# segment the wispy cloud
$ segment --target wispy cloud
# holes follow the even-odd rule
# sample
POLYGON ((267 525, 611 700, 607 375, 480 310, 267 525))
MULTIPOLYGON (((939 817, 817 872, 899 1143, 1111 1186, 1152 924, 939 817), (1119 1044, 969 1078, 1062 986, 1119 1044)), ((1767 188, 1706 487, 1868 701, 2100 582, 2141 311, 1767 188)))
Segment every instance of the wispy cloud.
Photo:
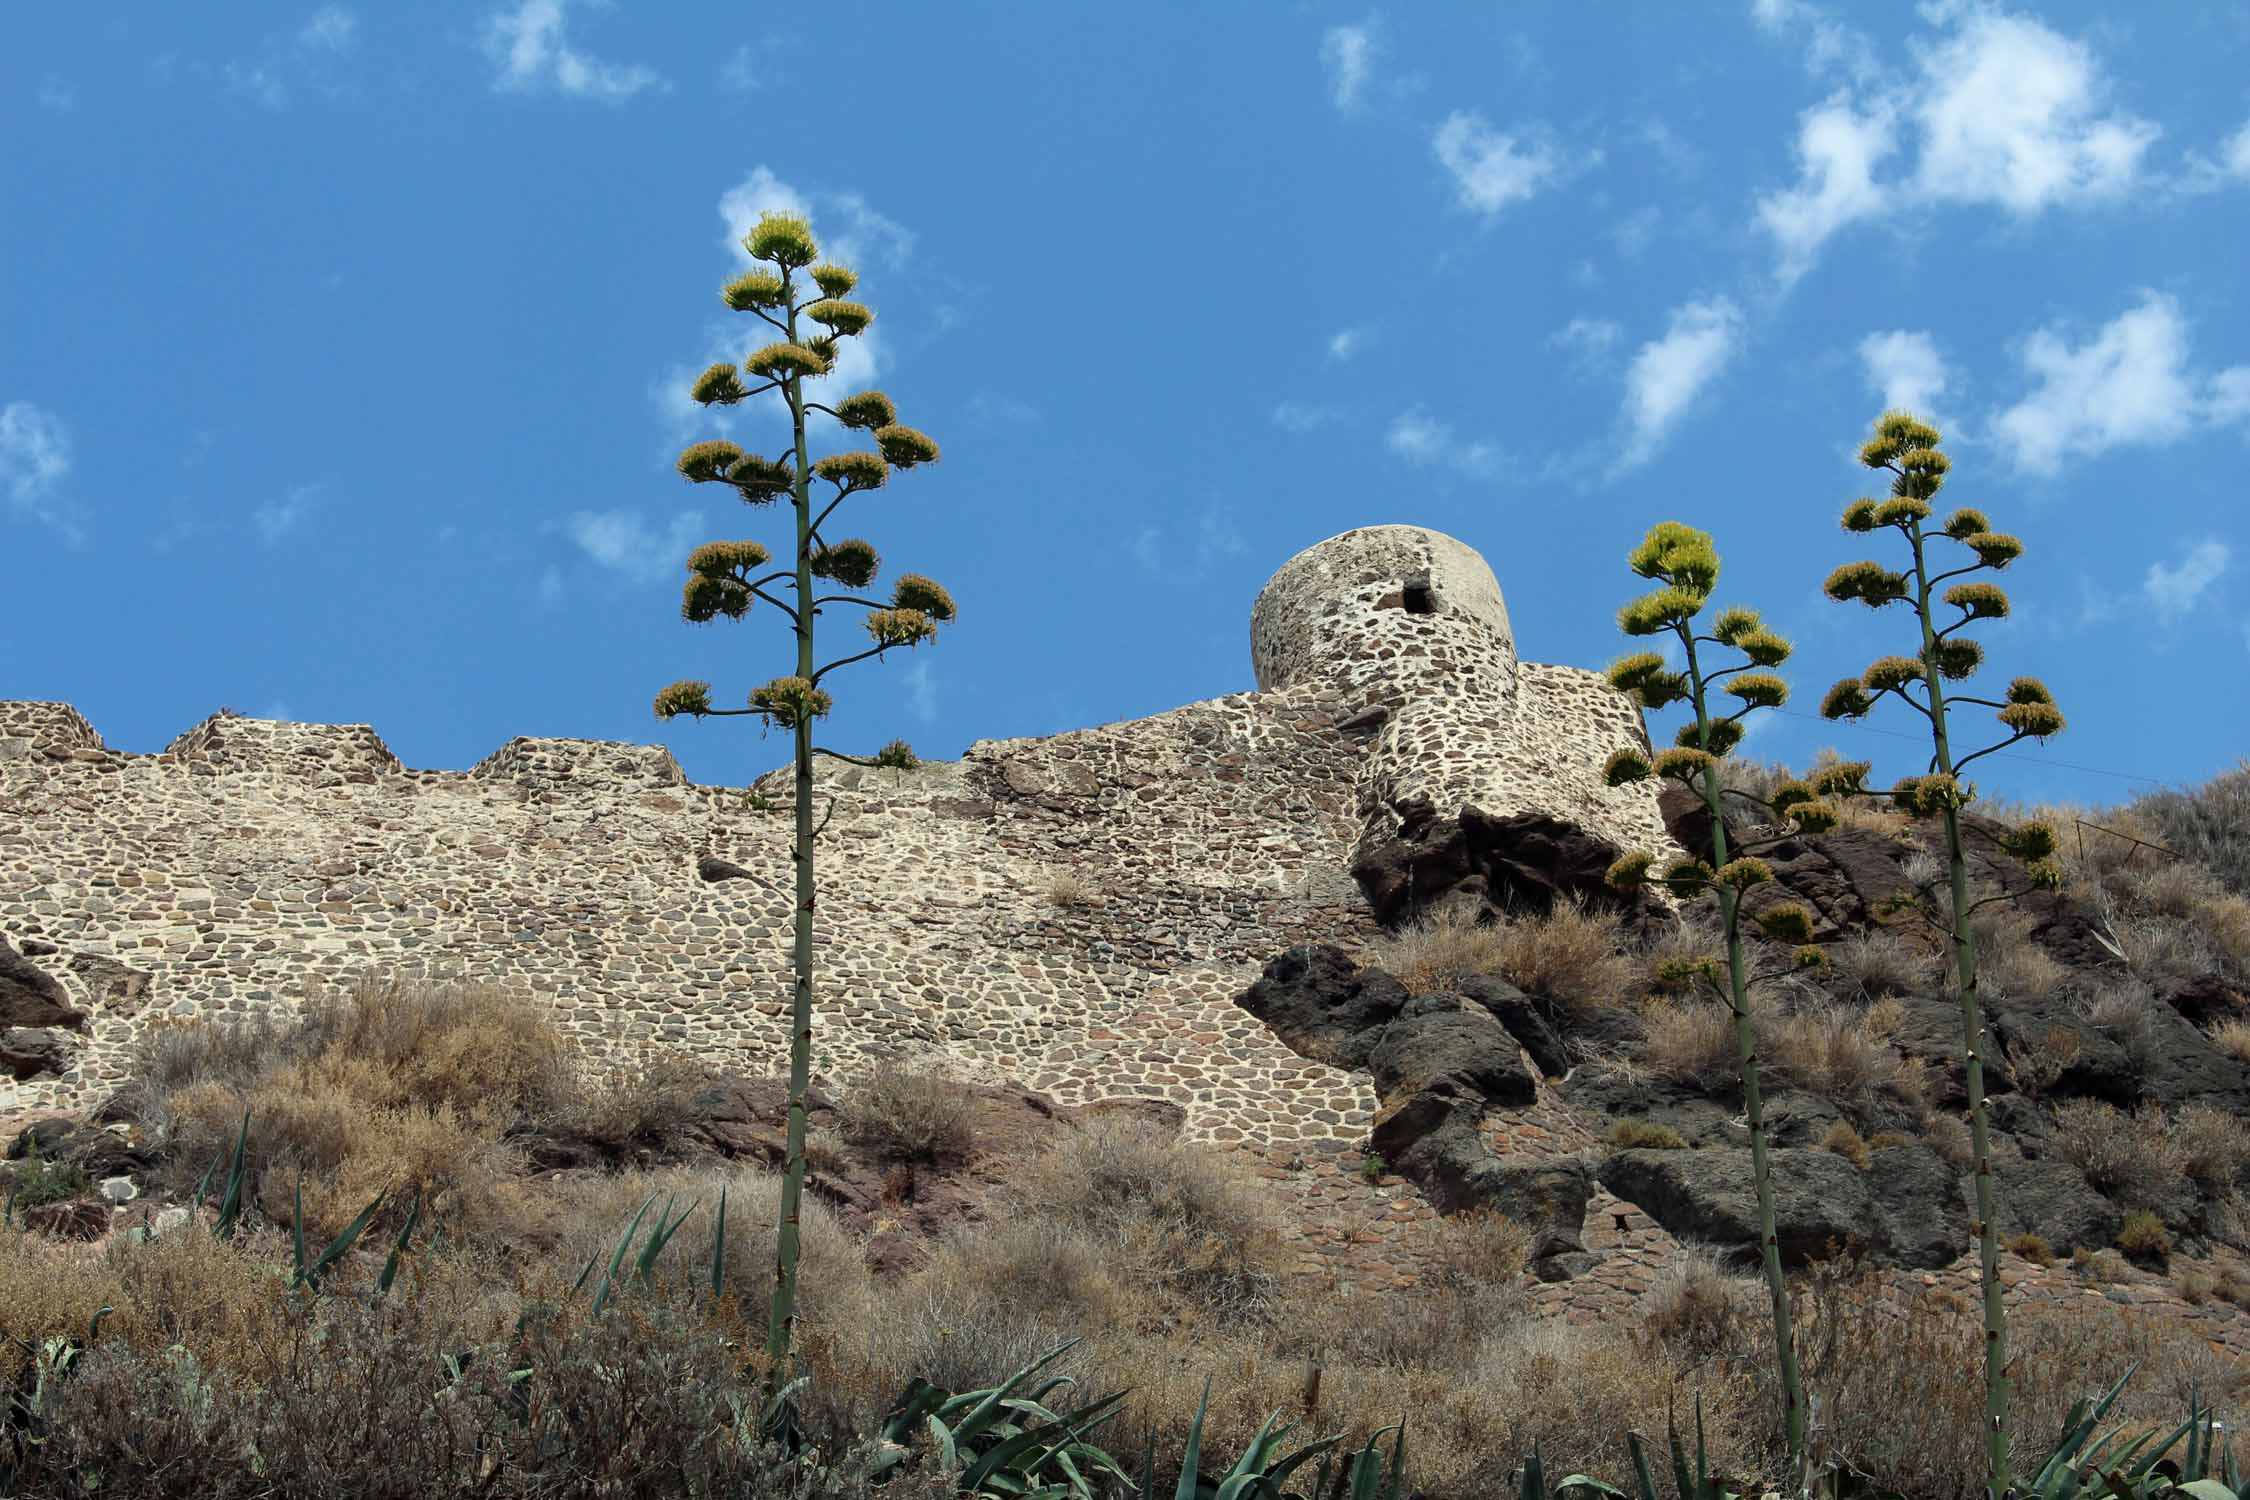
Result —
POLYGON ((1351 359, 1364 341, 1364 331, 1356 328, 1348 328, 1335 333, 1328 342, 1329 358, 1340 362, 1351 359))
POLYGON ((1868 385, 1877 392, 1885 409, 1906 409, 1954 434, 1956 425, 1940 410, 1955 382, 1955 374, 1937 347, 1933 335, 1923 331, 1894 330, 1866 335, 1857 347, 1868 385))
POLYGON ((2230 566, 2232 553, 2228 544, 2211 537, 2191 546, 2176 565, 2152 564, 2145 575, 2141 591, 2143 599, 2161 623, 2174 624, 2193 610, 2230 566))
POLYGON ((737 46, 721 67, 719 76, 722 87, 735 92, 749 92, 759 80, 754 51, 748 42, 737 46))
POLYGON ((692 510, 680 512, 659 529, 637 513, 620 509, 603 512, 578 511, 565 519, 565 532, 592 561, 642 583, 682 570, 687 553, 701 540, 701 512, 692 510))
POLYGON ((1623 449, 1612 471, 1613 475, 1646 463, 1663 447, 1698 396, 1732 364, 1742 351, 1745 336, 1743 315, 1731 298, 1717 296, 1673 308, 1665 335, 1641 345, 1627 367, 1621 420, 1624 431, 1623 449))
POLYGON ((318 482, 292 487, 283 497, 265 502, 252 513, 252 523, 266 545, 276 544, 300 527, 323 503, 324 485, 318 482))
POLYGON ((1331 27, 1323 35, 1319 56, 1329 78, 1331 97, 1337 108, 1348 111, 1359 106, 1371 77, 1374 63, 1381 49, 1378 21, 1372 17, 1361 23, 1331 27))
POLYGON ((1575 317, 1549 337, 1549 345, 1572 354, 1581 366, 1591 367, 1600 365, 1623 337, 1622 327, 1612 319, 1575 317))
POLYGON ((1385 433, 1386 446, 1394 453, 1416 465, 1448 467, 1468 476, 1483 479, 1498 477, 1507 468, 1507 455, 1496 445, 1487 441, 1459 441, 1450 425, 1437 420, 1418 407, 1397 415, 1385 433))
POLYGON ((1992 418, 1993 430, 2020 469, 2037 474, 2053 473, 2069 458, 2092 458, 2119 446, 2167 446, 2201 429, 2250 419, 2250 364, 2206 375, 2191 368, 2188 358, 2188 323, 2174 297, 2144 290, 2137 304, 2077 344, 2062 325, 2038 329, 2020 346, 2020 362, 2035 384, 2027 395, 1992 418))
POLYGON ((1310 432, 1327 425, 1336 419, 1338 413, 1332 408, 1288 402, 1276 404, 1270 414, 1273 424, 1282 430, 1294 433, 1310 432))
MULTIPOLYGON (((739 270, 752 264, 742 242, 766 212, 799 215, 810 220, 825 256, 862 273, 896 269, 910 258, 914 237, 908 229, 877 211, 854 191, 813 195, 781 180, 768 166, 760 165, 719 197, 716 210, 724 226, 723 245, 731 266, 739 270)), ((765 325, 746 315, 722 314, 706 325, 704 358, 699 363, 678 365, 661 372, 651 384, 651 396, 675 438, 695 429, 733 431, 743 409, 702 408, 687 396, 695 376, 710 363, 742 359, 746 347, 764 342, 765 325)), ((805 386, 818 400, 863 389, 875 383, 890 361, 881 322, 857 336, 841 340, 832 372, 805 386)), ((755 403, 749 419, 774 419, 777 409, 767 403, 755 403)), ((815 416, 824 428, 829 419, 815 416)))
POLYGON ((2113 101, 2114 88, 2094 48, 2032 18, 1961 0, 1941 0, 1920 9, 1939 31, 1910 41, 1911 68, 1886 68, 1882 50, 1808 0, 1754 0, 1753 15, 1769 32, 1804 35, 1809 69, 1848 80, 1828 99, 1799 117, 1796 142, 1797 184, 1756 198, 1753 221, 1776 245, 1778 277, 1786 287, 1810 269, 1829 239, 1854 224, 1940 205, 1981 205, 2027 220, 2051 209, 2118 202, 2156 176, 2147 159, 2161 128, 2113 101), (1894 156, 1907 165, 1886 177, 1879 176, 1894 156))
POLYGON ((617 102, 648 89, 666 87, 664 77, 645 65, 607 62, 573 47, 567 35, 566 10, 572 0, 523 0, 493 15, 486 26, 485 51, 499 66, 494 87, 509 92, 535 92, 551 90, 573 97, 617 102))
POLYGON ((1548 127, 1533 123, 1508 132, 1497 129, 1475 112, 1455 111, 1440 124, 1432 139, 1433 151, 1454 182, 1458 203, 1488 219, 1599 160, 1598 152, 1574 158, 1557 143, 1548 127))
POLYGON ((912 661, 899 675, 907 691, 909 707, 917 721, 926 724, 934 722, 938 713, 938 681, 930 658, 917 651, 912 661))
POLYGON ((230 60, 223 69, 227 87, 267 109, 278 110, 288 107, 294 89, 307 84, 326 87, 337 59, 351 51, 356 44, 358 23, 354 13, 340 4, 320 6, 298 27, 269 36, 251 57, 230 60))
POLYGON ((83 529, 77 507, 64 500, 60 489, 72 466, 71 442, 66 428, 53 413, 27 402, 14 402, 0 408, 0 489, 5 491, 12 516, 52 527, 72 543, 83 539, 83 529))

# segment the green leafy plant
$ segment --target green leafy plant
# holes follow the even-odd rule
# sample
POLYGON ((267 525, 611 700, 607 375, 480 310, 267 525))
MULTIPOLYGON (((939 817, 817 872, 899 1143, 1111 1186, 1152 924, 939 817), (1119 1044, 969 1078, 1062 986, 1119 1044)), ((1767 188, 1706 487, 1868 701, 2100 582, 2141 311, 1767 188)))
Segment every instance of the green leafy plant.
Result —
MULTIPOLYGON (((1892 531, 1906 550, 1908 566, 1901 571, 1871 560, 1849 563, 1830 573, 1823 588, 1830 598, 1878 610, 1903 603, 1916 624, 1914 655, 1886 655, 1831 687, 1820 708, 1829 719, 1858 720, 1887 698, 1903 703, 1925 722, 1933 748, 1927 771, 1872 795, 1863 782, 1841 786, 1842 793, 1886 796, 1908 815, 1941 819, 1946 843, 1948 888, 1943 899, 1927 891, 1916 909, 1938 926, 1952 947, 1964 1040, 1985 1332, 1989 1485, 1995 1495, 2008 1491, 2010 1449, 2007 1330, 1998 1262, 1999 1240, 1984 1081, 1991 1045, 1980 1011, 1973 913, 1984 903, 1971 901, 1960 815, 1975 793, 1960 775, 1972 762, 2028 738, 2043 739, 2063 730, 2064 720, 2047 688, 2034 678, 2017 677, 1999 699, 1976 697, 1950 686, 1972 677, 1983 663, 1983 648, 1961 632, 1980 622, 2006 618, 2011 606, 2000 586, 1971 576, 2007 569, 2024 551, 2019 539, 1994 531, 1982 511, 1962 507, 1935 525, 1933 502, 1951 468, 1936 428, 1900 410, 1883 413, 1858 457, 1864 467, 1891 475, 1888 499, 1858 498, 1845 507, 1841 524, 1855 534, 1892 531), (1950 712, 1964 705, 1990 709, 2008 734, 1965 755, 1955 752, 1950 712), (1940 543, 1960 551, 1940 557, 1940 543)), ((2006 835, 2007 846, 2041 884, 2060 884, 2053 829, 2033 822, 2006 835)))
POLYGON ((80 1198, 90 1192, 90 1181, 84 1169, 74 1164, 45 1161, 34 1145, 11 1179, 9 1197, 9 1219, 15 1207, 28 1208, 80 1198))
MULTIPOLYGON (((1784 1392, 1785 1438, 1793 1464, 1801 1459, 1805 1442, 1805 1403, 1779 1246, 1755 1022, 1750 1009, 1751 962, 1743 943, 1744 896, 1772 879, 1771 866, 1730 841, 1720 760, 1741 742, 1749 714, 1786 703, 1789 687, 1773 670, 1791 655, 1792 646, 1746 607, 1727 608, 1698 628, 1720 577, 1720 558, 1708 533, 1669 520, 1653 527, 1627 560, 1633 573, 1659 586, 1618 611, 1621 630, 1635 638, 1670 638, 1680 650, 1678 669, 1655 650, 1629 654, 1608 668, 1608 681, 1650 711, 1685 704, 1694 715, 1680 726, 1674 748, 1650 755, 1637 746, 1622 747, 1609 758, 1604 777, 1614 787, 1656 778, 1676 781, 1700 798, 1707 814, 1708 844, 1656 870, 1654 854, 1628 852, 1609 871, 1610 884, 1623 888, 1659 884, 1681 898, 1712 893, 1719 905, 1727 952, 1723 989, 1707 969, 1701 972, 1733 1012, 1737 1068, 1748 1129, 1764 1271, 1784 1392)), ((1837 810, 1818 785, 1789 780, 1762 801, 1783 831, 1816 833, 1836 826, 1837 810)), ((1812 953, 1813 920, 1806 907, 1787 902, 1769 905, 1755 917, 1765 934, 1812 953)))
POLYGON ((692 623, 742 619, 761 601, 784 616, 795 640, 794 670, 753 689, 744 708, 716 708, 708 681, 676 681, 655 696, 657 718, 748 715, 791 734, 794 748, 794 923, 789 1100, 785 1168, 766 1349, 778 1382, 788 1358, 794 1320, 812 1052, 815 909, 813 759, 821 754, 856 764, 911 768, 916 758, 902 740, 865 759, 815 745, 812 725, 833 706, 828 681, 840 668, 930 640, 957 612, 948 592, 927 576, 899 574, 886 601, 862 596, 881 566, 875 546, 861 538, 831 537, 827 528, 844 501, 885 486, 894 473, 938 461, 939 446, 923 433, 900 424, 890 398, 871 389, 825 405, 808 386, 833 371, 841 341, 864 332, 874 315, 865 305, 846 300, 858 278, 846 267, 823 261, 806 219, 768 212, 742 241, 754 267, 722 288, 722 301, 767 323, 780 337, 736 364, 714 364, 694 381, 690 395, 705 406, 732 406, 768 393, 780 397, 789 417, 792 446, 780 459, 768 459, 725 441, 701 441, 682 452, 676 467, 689 482, 725 485, 755 509, 786 498, 794 515, 793 542, 778 567, 769 548, 752 540, 709 541, 689 554, 681 614, 692 623), (814 627, 821 613, 841 608, 863 609, 867 648, 818 664, 814 627), (870 440, 873 447, 811 457, 807 425, 816 411, 870 440))
POLYGON ((957 1489, 966 1494, 1004 1497, 1050 1496, 1089 1500, 1107 1483, 1130 1483, 1130 1478, 1105 1451, 1086 1440, 1089 1434, 1114 1417, 1127 1397, 1121 1392, 1060 1414, 1046 1402, 1075 1384, 1069 1376, 1055 1376, 1030 1386, 1033 1377, 1077 1345, 1073 1339, 1022 1368, 997 1387, 955 1394, 915 1377, 891 1404, 879 1434, 881 1449, 871 1471, 879 1480, 907 1463, 914 1453, 913 1442, 926 1437, 936 1464, 959 1475, 957 1489))

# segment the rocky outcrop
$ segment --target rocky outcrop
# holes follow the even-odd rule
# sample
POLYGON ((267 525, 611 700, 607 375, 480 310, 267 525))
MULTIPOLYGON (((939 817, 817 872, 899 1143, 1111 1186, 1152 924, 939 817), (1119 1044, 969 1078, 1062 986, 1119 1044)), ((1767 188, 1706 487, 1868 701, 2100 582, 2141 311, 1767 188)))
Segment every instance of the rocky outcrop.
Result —
POLYGON ((1447 908, 1494 921, 1519 912, 1545 912, 1560 900, 1576 900, 1600 907, 1636 909, 1643 903, 1623 897, 1608 886, 1604 876, 1621 851, 1617 845, 1572 822, 1536 811, 1494 816, 1471 804, 1447 816, 1424 804, 1410 810, 1394 834, 1363 849, 1352 870, 1378 921, 1395 928, 1447 908))
MULTIPOLYGON (((1874 1164, 1864 1172, 1843 1157, 1823 1150, 1779 1149, 1771 1154, 1778 1245, 1785 1265, 1800 1266, 1855 1245, 1893 1264, 1931 1268, 1951 1263, 1967 1241, 1967 1221, 1952 1178, 1934 1154, 1917 1145, 1876 1152, 1874 1164)), ((1603 1186, 1681 1239, 1710 1243, 1746 1265, 1757 1260, 1761 1238, 1749 1150, 1623 1150, 1604 1160, 1598 1175, 1603 1186)))
POLYGON ((36 1029, 54 1027, 77 1029, 84 1027, 87 1018, 72 1005, 61 983, 4 939, 0 939, 0 1026, 36 1029))

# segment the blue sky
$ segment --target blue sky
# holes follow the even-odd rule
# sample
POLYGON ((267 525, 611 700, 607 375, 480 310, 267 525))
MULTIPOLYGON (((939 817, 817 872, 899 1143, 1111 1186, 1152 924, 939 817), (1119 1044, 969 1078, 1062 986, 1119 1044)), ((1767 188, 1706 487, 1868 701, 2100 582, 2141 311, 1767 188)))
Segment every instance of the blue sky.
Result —
MULTIPOLYGON (((1947 428, 1955 498, 2026 538, 2011 622, 1986 634, 1993 675, 2045 675, 2073 722, 2050 746, 1989 764, 1993 791, 2096 801, 2227 769, 2250 748, 2250 542, 2243 475, 2250 452, 2250 16, 2236 3, 1851 6, 1768 0, 1705 7, 832 5, 801 12, 564 0, 11 8, 0 34, 0 577, 0 696, 71 699, 121 748, 150 752, 212 710, 374 724, 409 765, 461 768, 519 733, 665 741, 697 780, 738 784, 783 758, 744 721, 656 725, 649 695, 689 675, 731 700, 790 661, 774 620, 691 629, 675 616, 680 556, 710 536, 777 537, 776 522, 671 473, 683 442, 728 432, 683 401, 688 374, 764 340, 715 298, 760 207, 801 205, 879 315, 858 364, 946 454, 857 506, 852 530, 953 589, 963 614, 935 645, 852 670, 826 739, 859 750, 901 733, 926 754, 1141 715, 1250 686, 1246 616, 1259 585, 1294 551, 1353 525, 1410 521, 1462 537, 1493 563, 1527 658, 1598 666, 1618 653, 1625 552, 1656 519, 1689 520, 1719 537, 1726 599, 1758 605, 1802 647, 1791 671, 1807 716, 1831 679, 1898 645, 1904 620, 1825 602, 1820 578, 1864 550, 1834 516, 1866 483, 1848 455, 1886 402, 1928 410, 1947 428)), ((1909 740, 1773 716, 1750 748, 1797 761, 1827 742, 1905 770, 1909 740)), ((739 413, 730 431, 754 447, 772 419, 739 413)))

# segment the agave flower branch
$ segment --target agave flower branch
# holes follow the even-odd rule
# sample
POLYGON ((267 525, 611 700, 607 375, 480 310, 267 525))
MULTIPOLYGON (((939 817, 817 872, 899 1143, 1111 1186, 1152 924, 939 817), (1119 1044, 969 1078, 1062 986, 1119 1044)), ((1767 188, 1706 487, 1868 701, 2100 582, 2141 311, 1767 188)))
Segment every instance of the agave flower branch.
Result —
MULTIPOLYGON (((1996 1495, 2009 1490, 2007 1327, 1998 1270, 1998 1232, 1983 1073, 1989 1046, 1978 995, 1976 942, 1969 918, 1984 902, 1972 902, 1959 814, 1975 794, 1959 773, 1974 761, 2027 739, 2043 739, 2064 729, 2064 719, 2047 688, 2035 678, 2017 677, 1999 700, 1950 694, 1947 685, 1972 677, 1983 663, 1983 648, 1960 633, 1975 623, 2007 618, 2011 605, 2002 587, 1989 581, 1948 582, 2010 567, 2024 552, 2020 539, 1994 531, 1984 512, 1964 506, 1934 525, 1933 501, 1951 469, 1936 428, 1901 410, 1877 418, 1874 435, 1859 451, 1862 466, 1891 475, 1887 499, 1855 499, 1843 511, 1842 526, 1855 534, 1895 532, 1908 557, 1904 570, 1865 560, 1838 567, 1825 582, 1828 597, 1878 610, 1903 601, 1916 622, 1917 653, 1879 657, 1859 677, 1840 680, 1828 691, 1820 710, 1828 719, 1863 719, 1886 697, 1905 702, 1927 721, 1933 742, 1927 770, 1880 793, 1912 816, 1943 821, 1951 899, 1941 908, 1926 896, 1920 909, 1948 936, 1953 951, 1966 1057, 1984 1316, 1989 1486, 1996 1495), (2008 735, 1963 756, 1953 750, 1951 709, 1965 704, 1991 709, 2008 735), (1941 569, 1935 556, 1943 543, 1970 554, 1957 566, 1941 569)), ((2042 886, 2061 883, 2053 828, 2032 823, 2003 835, 2001 842, 2042 886)))
MULTIPOLYGON (((1628 557, 1632 572, 1660 586, 1619 610, 1620 628, 1630 637, 1671 636, 1685 665, 1675 669, 1656 651, 1632 653, 1610 666, 1608 681, 1650 710, 1686 703, 1694 714, 1678 730, 1674 747, 1649 756, 1630 746, 1613 753, 1604 769, 1606 782, 1616 787, 1656 777, 1676 781, 1701 798, 1709 818, 1708 846, 1655 870, 1654 854, 1629 851, 1612 866, 1608 879, 1617 888, 1660 885, 1681 898, 1713 893, 1720 908, 1727 945, 1726 983, 1706 965, 1658 976, 1673 983, 1700 978, 1720 993, 1732 1011, 1760 1225, 1761 1256, 1785 1394, 1785 1432, 1793 1467, 1805 1451, 1807 1405, 1794 1344, 1788 1289, 1782 1268, 1754 1023, 1749 1009, 1750 959, 1742 939, 1743 896, 1773 879, 1771 868, 1738 838, 1731 848, 1722 797, 1721 757, 1740 743, 1749 714, 1787 702, 1788 685, 1771 670, 1787 660, 1793 648, 1748 608, 1722 609, 1703 632, 1695 626, 1717 584, 1721 565, 1710 535, 1679 522, 1662 522, 1628 557), (1716 700, 1722 693, 1740 705, 1727 712, 1716 700), (1735 653, 1741 660, 1720 666, 1718 652, 1735 653)), ((1821 790, 1794 781, 1776 790, 1768 807, 1786 832, 1818 832, 1835 825, 1837 811, 1821 790)), ((1798 945, 1799 962, 1823 962, 1809 910, 1795 903, 1775 903, 1753 917, 1767 936, 1798 945)))
POLYGON ((813 853, 820 827, 813 822, 813 761, 815 756, 904 770, 917 764, 910 746, 898 739, 864 759, 813 743, 812 726, 834 706, 825 681, 841 668, 932 640, 957 612, 943 587, 918 573, 899 575, 886 602, 859 593, 877 578, 881 562, 873 544, 857 537, 829 542, 821 529, 848 499, 886 487, 893 474, 938 461, 938 444, 899 422, 896 407, 881 391, 864 391, 827 404, 811 399, 807 384, 832 374, 841 340, 864 333, 874 316, 864 304, 845 300, 858 279, 848 268, 823 261, 806 219, 769 212, 742 242, 755 266, 727 283, 720 294, 728 307, 753 314, 782 337, 752 350, 740 364, 715 363, 694 380, 690 395, 704 406, 727 407, 770 392, 780 394, 790 419, 791 449, 774 459, 724 440, 698 442, 681 453, 676 468, 691 483, 725 485, 753 509, 786 499, 794 516, 793 545, 779 568, 767 546, 752 540, 709 541, 689 554, 681 601, 682 618, 695 623, 743 619, 761 601, 785 616, 796 644, 794 671, 753 688, 742 707, 716 707, 708 681, 676 681, 654 697, 657 718, 754 716, 791 733, 794 742, 795 896, 787 1153, 766 1348, 775 1381, 783 1380, 794 1322, 812 1047, 815 886, 813 853), (818 665, 814 627, 824 608, 858 606, 871 644, 818 665), (823 413, 848 432, 865 434, 872 447, 811 456, 807 418, 823 413), (815 593, 823 582, 848 592, 815 593))

